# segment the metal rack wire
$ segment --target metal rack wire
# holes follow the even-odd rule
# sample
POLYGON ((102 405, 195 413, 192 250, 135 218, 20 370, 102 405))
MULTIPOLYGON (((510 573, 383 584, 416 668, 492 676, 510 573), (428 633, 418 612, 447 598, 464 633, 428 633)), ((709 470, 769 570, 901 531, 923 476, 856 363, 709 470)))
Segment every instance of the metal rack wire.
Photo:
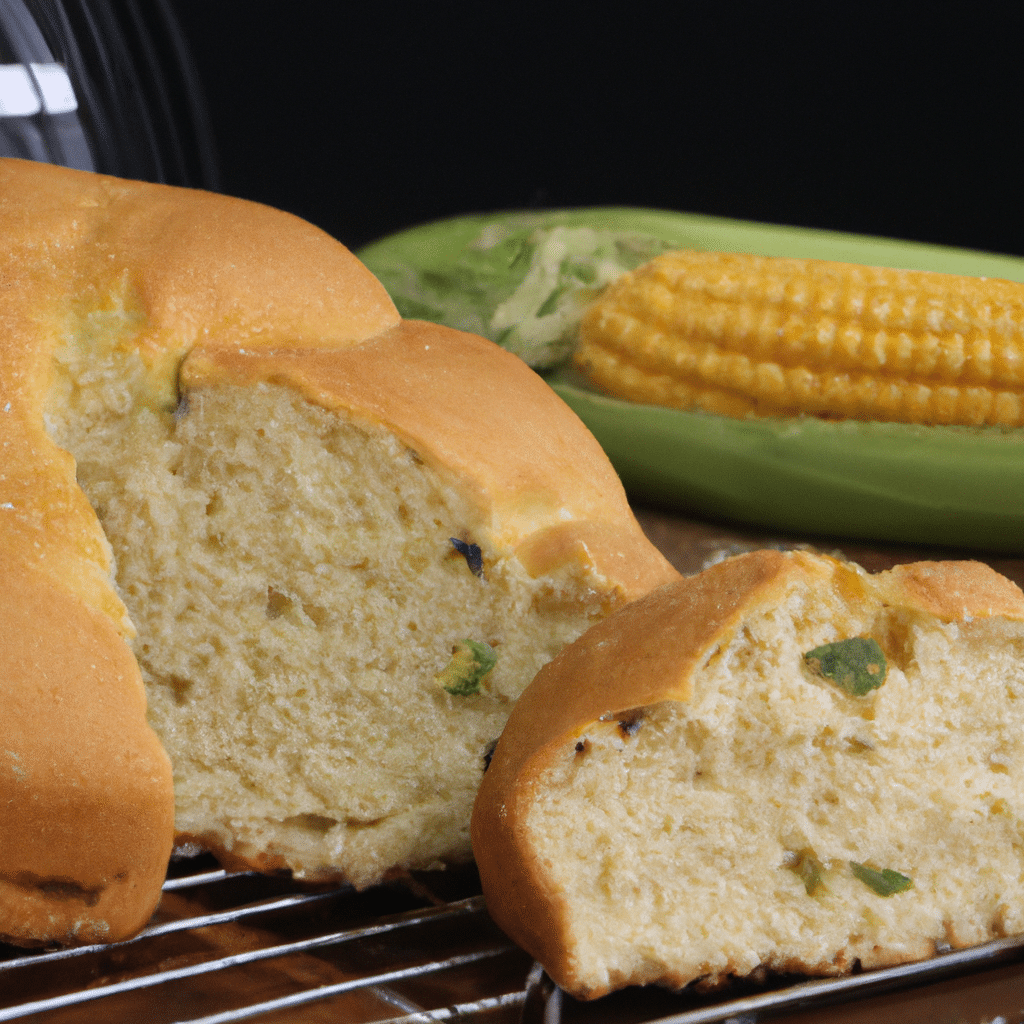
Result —
POLYGON ((227 873, 203 859, 167 880, 157 915, 147 929, 129 942, 33 953, 0 946, 0 1021, 123 1022, 220 1024, 227 1021, 414 1020, 429 1012, 431 1019, 468 1015, 490 1020, 523 1003, 530 961, 490 923, 471 872, 446 873, 425 884, 414 878, 362 894, 346 887, 307 887, 286 878, 227 873))
POLYGON ((454 1020, 483 1024, 705 1024, 716 1021, 751 1022, 934 984, 1024 960, 1024 938, 1007 939, 972 949, 948 953, 924 963, 827 980, 775 979, 766 985, 736 984, 716 993, 634 990, 584 1005, 564 997, 541 969, 501 934, 489 918, 472 868, 404 879, 361 894, 348 887, 306 887, 285 877, 226 873, 205 857, 174 864, 155 919, 138 937, 123 943, 34 953, 0 945, 0 1020, 76 1024, 226 1024, 233 1021, 416 1024, 454 1020))

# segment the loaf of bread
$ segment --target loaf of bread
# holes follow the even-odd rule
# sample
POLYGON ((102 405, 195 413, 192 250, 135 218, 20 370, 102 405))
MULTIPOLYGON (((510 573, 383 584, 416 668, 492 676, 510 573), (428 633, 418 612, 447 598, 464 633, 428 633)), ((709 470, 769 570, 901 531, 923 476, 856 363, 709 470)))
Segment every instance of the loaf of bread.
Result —
POLYGON ((225 863, 368 886, 392 873, 469 858, 469 814, 487 755, 518 695, 543 663, 600 617, 677 575, 637 526, 613 470, 589 432, 531 369, 482 338, 400 318, 381 285, 343 246, 296 217, 240 200, 12 160, 0 161, 0 446, 0 663, 7 709, 0 719, 0 936, 21 943, 98 941, 131 935, 151 914, 174 840, 211 848, 225 863))
POLYGON ((873 575, 825 556, 764 550, 736 557, 653 593, 597 624, 543 669, 514 709, 480 788, 471 827, 488 908, 500 926, 543 964, 557 984, 582 999, 632 984, 656 983, 672 988, 776 971, 828 975, 921 959, 941 950, 1024 932, 1024 595, 1016 585, 979 562, 920 562, 873 575))

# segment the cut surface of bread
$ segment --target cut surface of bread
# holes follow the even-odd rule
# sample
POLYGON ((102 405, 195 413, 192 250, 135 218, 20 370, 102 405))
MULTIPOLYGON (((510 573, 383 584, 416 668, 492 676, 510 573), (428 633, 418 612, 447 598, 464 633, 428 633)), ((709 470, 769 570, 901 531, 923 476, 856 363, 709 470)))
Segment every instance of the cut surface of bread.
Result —
MULTIPOLYGON (((579 420, 525 364, 481 337, 399 319, 380 284, 339 244, 296 218, 242 201, 13 161, 0 161, 0 320, 0 435, 6 459, 0 478, 0 570, 16 601, 21 573, 100 622, 115 653, 132 671, 94 681, 127 701, 124 720, 96 713, 62 747, 69 763, 130 739, 151 747, 164 772, 152 772, 151 802, 164 816, 145 855, 127 832, 123 849, 105 852, 112 872, 136 860, 166 864, 172 838, 208 847, 227 864, 370 885, 393 872, 468 859, 470 809, 488 754, 516 698, 539 667, 596 620, 677 574, 640 531, 609 462, 579 420), (490 671, 465 662, 468 650, 495 661, 490 671)), ((126 800, 128 781, 81 801, 50 802, 52 828, 90 843, 96 815, 126 800)), ((68 854, 26 894, 37 905, 54 883, 95 891, 89 865, 68 854)), ((22 921, 0 887, 0 933, 32 941, 42 933, 37 919, 22 921)), ((136 885, 134 925, 108 929, 109 939, 132 932, 159 895, 160 870, 136 885)), ((1 722, 0 747, 22 754, 36 738, 9 735, 1 722)), ((69 921, 55 919, 44 941, 77 941, 69 921)), ((41 639, 65 642, 60 617, 40 623, 41 639)), ((27 667, 12 683, 30 693, 39 681, 27 667)), ((15 781, 0 775, 0 817, 15 781)), ((26 862, 36 855, 22 828, 17 850, 26 862)), ((7 667, 6 623, 0 622, 0 658, 7 667)), ((28 730, 46 731, 44 708, 28 730)))
POLYGON ((500 925, 543 963, 558 985, 583 999, 631 984, 657 983, 674 988, 772 971, 826 975, 903 962, 1024 930, 1024 596, 1015 585, 979 563, 917 563, 872 576, 853 566, 810 554, 761 551, 728 560, 692 578, 662 588, 598 624, 541 671, 514 710, 477 798, 472 838, 489 909, 500 925))

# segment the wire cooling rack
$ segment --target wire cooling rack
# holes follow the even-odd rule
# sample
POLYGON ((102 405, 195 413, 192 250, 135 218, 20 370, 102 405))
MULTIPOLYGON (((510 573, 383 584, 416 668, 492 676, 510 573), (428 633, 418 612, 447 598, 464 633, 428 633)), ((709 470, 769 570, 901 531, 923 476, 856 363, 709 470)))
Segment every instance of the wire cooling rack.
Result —
POLYGON ((347 887, 309 887, 283 877, 226 873, 204 857, 172 865, 158 910, 150 925, 131 942, 36 953, 0 946, 0 1020, 166 1024, 255 1020, 265 1022, 417 1020, 427 1011, 436 1019, 462 1015, 502 1021, 507 1007, 517 1008, 525 999, 525 980, 532 963, 491 924, 471 870, 439 873, 422 884, 416 877, 361 893, 347 887))
POLYGON ((472 1024, 748 1024, 763 1020, 834 1020, 837 1007, 861 1006, 866 1015, 843 1020, 944 1020, 975 1024, 1016 1024, 1024 1019, 1023 938, 1006 939, 917 964, 834 979, 807 981, 777 978, 764 985, 736 984, 712 993, 632 989, 587 1004, 566 998, 531 960, 490 922, 473 868, 414 876, 361 893, 347 887, 309 887, 285 877, 227 873, 205 856, 176 861, 168 876, 158 911, 148 928, 130 942, 69 950, 27 951, 0 945, 0 1019, 54 1024, 226 1024, 233 1021, 408 1024, 454 1021, 472 1024), (931 1006, 951 1007, 967 981, 976 1016, 935 1016, 931 1006), (905 1000, 918 992, 917 1012, 905 1000), (880 1016, 879 996, 892 1013, 880 1016))

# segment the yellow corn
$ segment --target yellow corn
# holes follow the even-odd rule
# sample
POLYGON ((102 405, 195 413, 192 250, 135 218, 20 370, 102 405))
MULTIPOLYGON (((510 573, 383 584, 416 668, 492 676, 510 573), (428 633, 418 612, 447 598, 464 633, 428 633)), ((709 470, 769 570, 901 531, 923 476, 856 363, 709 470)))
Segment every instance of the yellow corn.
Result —
POLYGON ((613 283, 584 315, 574 362, 594 385, 611 394, 639 402, 703 410, 732 416, 809 414, 821 417, 961 425, 1024 425, 1024 285, 1001 280, 879 268, 825 261, 686 251, 665 253, 613 283))

